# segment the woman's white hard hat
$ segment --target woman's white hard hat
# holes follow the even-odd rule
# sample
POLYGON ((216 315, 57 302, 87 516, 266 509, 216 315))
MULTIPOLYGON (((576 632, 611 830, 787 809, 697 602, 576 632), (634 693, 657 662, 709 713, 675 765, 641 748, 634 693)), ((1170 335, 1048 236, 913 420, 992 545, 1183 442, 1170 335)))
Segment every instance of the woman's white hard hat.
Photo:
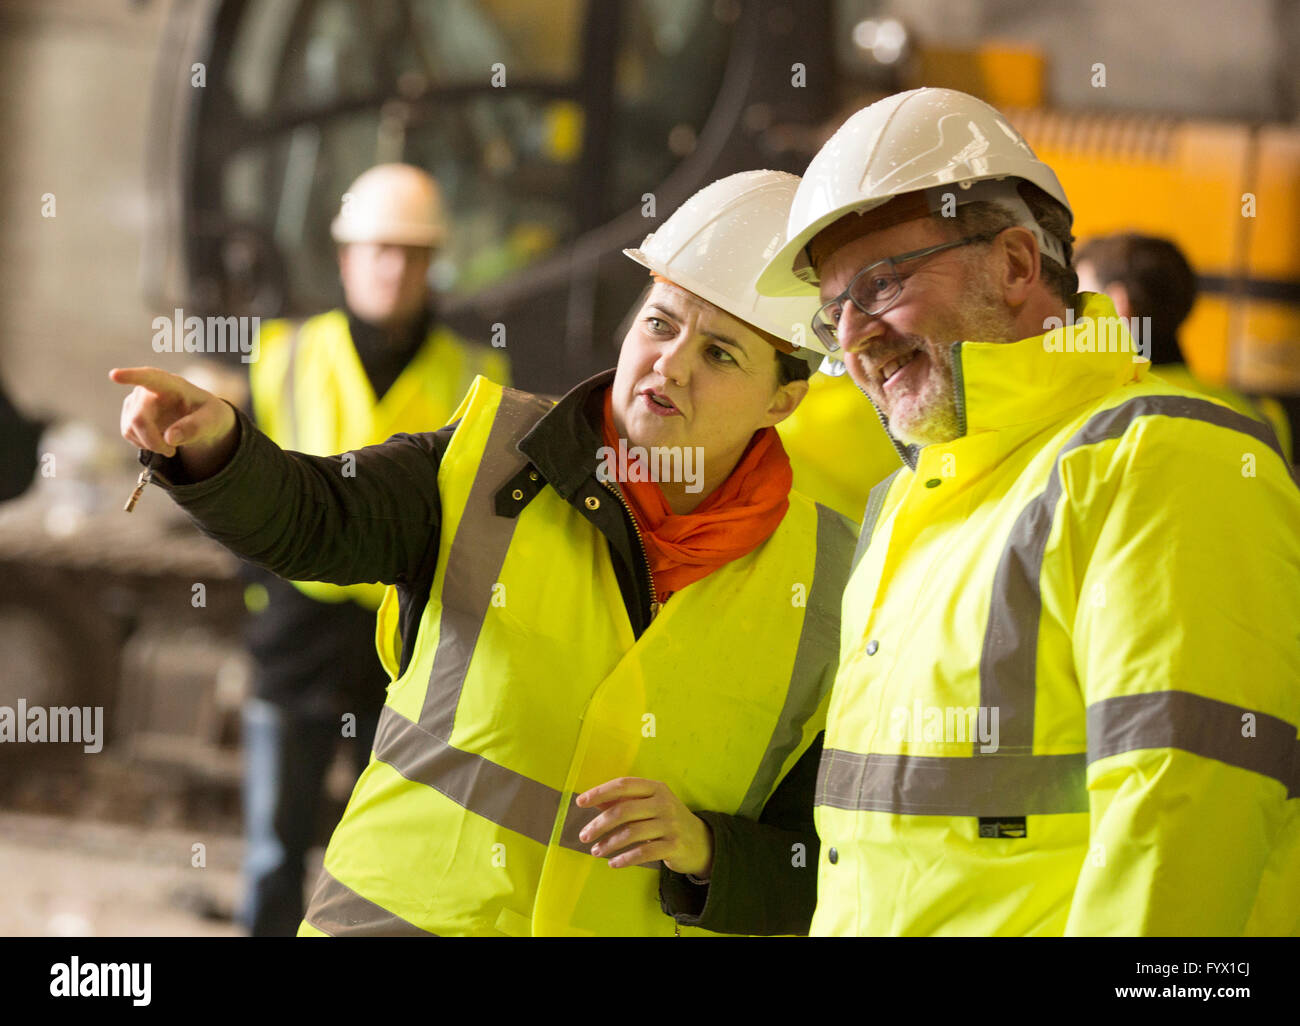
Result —
POLYGON ((631 259, 741 320, 795 345, 797 355, 813 360, 827 353, 811 329, 811 319, 819 305, 815 297, 773 298, 760 295, 755 286, 758 275, 783 244, 786 221, 800 180, 796 175, 770 170, 756 170, 726 176, 695 193, 637 248, 623 250, 631 259))
POLYGON ((758 292, 768 296, 806 295, 817 290, 817 277, 805 249, 818 233, 847 214, 868 212, 904 194, 926 191, 933 212, 940 212, 948 195, 958 204, 985 197, 1011 207, 1035 234, 1045 255, 1064 262, 1062 247, 1036 224, 1014 188, 1017 179, 1032 183, 1071 211, 1057 175, 1035 155, 1025 140, 998 110, 969 94, 944 88, 921 88, 889 96, 853 114, 821 148, 809 165, 792 200, 784 244, 773 255, 757 281, 758 292))

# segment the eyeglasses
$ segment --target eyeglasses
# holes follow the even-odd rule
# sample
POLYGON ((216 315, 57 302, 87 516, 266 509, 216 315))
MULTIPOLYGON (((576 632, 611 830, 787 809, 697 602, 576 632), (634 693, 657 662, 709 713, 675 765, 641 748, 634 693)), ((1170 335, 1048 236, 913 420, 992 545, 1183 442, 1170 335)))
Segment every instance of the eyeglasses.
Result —
POLYGON ((885 312, 898 300, 904 286, 895 265, 972 243, 989 241, 994 235, 981 234, 887 258, 869 265, 857 273, 842 293, 819 308, 810 323, 814 332, 830 352, 839 350, 838 325, 846 298, 851 301, 863 315, 870 316, 885 312))

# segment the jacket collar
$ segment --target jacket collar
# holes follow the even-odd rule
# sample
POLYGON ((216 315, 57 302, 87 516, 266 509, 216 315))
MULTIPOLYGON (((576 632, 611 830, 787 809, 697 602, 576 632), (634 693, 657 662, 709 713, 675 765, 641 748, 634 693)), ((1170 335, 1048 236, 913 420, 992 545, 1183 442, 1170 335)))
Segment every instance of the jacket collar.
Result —
MULTIPOLYGON (((1071 408, 1097 398, 1127 382, 1145 379, 1151 364, 1139 355, 1124 320, 1118 317, 1110 299, 1102 294, 1080 292, 1064 323, 1035 336, 1011 343, 954 342, 953 361, 961 437, 1054 418, 1071 408)), ((905 465, 915 471, 921 448, 900 442, 890 431, 886 419, 872 400, 872 405, 905 465)))
POLYGON ((962 342, 953 365, 960 365, 960 374, 964 435, 990 430, 999 430, 1027 423, 1053 419, 1075 407, 1098 398, 1129 381, 1142 380, 1151 364, 1139 354, 1123 320, 1117 317, 1112 302, 1104 295, 1080 292, 1065 321, 1038 335, 1008 344, 962 342))
POLYGON ((599 431, 604 391, 613 381, 617 369, 611 368, 583 381, 563 396, 518 443, 518 448, 566 501, 570 501, 596 471, 599 449, 603 444, 599 431))

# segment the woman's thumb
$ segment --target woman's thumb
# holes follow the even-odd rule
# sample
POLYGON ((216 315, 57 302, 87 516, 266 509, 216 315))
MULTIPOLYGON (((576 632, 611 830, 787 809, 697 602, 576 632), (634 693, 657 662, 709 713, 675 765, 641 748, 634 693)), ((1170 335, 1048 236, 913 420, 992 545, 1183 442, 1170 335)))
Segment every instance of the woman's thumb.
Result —
POLYGON ((191 442, 202 435, 207 419, 204 408, 201 408, 173 422, 165 431, 163 435, 164 441, 173 446, 177 446, 191 442))

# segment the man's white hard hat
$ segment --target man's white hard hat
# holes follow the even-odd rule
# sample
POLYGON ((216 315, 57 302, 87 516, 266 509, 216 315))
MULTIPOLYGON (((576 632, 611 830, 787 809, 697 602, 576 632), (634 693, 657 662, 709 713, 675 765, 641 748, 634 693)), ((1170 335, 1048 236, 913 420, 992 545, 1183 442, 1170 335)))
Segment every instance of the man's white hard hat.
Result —
POLYGON ((407 164, 391 163, 375 166, 362 173, 343 196, 339 212, 331 225, 331 235, 337 243, 356 243, 367 242, 430 247, 438 245, 445 237, 446 227, 441 191, 433 178, 423 170, 407 164))
POLYGON ((754 286, 759 273, 785 242, 785 225, 799 182, 798 176, 768 169, 733 174, 704 187, 679 207, 657 230, 646 237, 639 248, 623 250, 625 254, 643 266, 743 321, 796 346, 797 355, 808 359, 826 354, 825 349, 811 330, 811 319, 819 305, 815 297, 771 298, 760 295, 754 286))
POLYGON ((994 108, 969 94, 944 88, 921 88, 889 96, 853 114, 820 150, 808 166, 792 202, 783 247, 773 255, 758 280, 758 291, 770 297, 815 292, 817 279, 805 249, 820 231, 850 213, 866 213, 904 194, 924 192, 933 213, 976 199, 988 199, 1013 208, 1024 225, 1036 234, 1043 254, 1065 264, 1061 245, 1040 229, 1014 187, 1016 180, 1031 182, 1072 212, 1057 175, 1036 156, 1018 131, 994 108))

